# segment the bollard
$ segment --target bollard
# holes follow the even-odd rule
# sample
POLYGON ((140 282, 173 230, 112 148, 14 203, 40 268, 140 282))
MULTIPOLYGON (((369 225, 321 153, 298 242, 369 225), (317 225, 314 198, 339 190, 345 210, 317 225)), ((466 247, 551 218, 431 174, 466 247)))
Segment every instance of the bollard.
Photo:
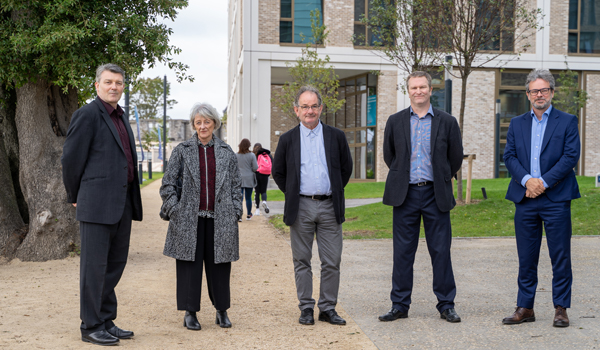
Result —
POLYGON ((483 196, 484 199, 487 200, 487 195, 486 190, 485 188, 481 188, 483 196))
POLYGON ((148 178, 151 179, 152 179, 152 161, 150 160, 148 160, 148 178))
POLYGON ((139 184, 141 185, 143 182, 143 171, 142 162, 140 161, 138 165, 139 184))
POLYGON ((596 176, 595 187, 600 187, 600 174, 599 172, 596 176))

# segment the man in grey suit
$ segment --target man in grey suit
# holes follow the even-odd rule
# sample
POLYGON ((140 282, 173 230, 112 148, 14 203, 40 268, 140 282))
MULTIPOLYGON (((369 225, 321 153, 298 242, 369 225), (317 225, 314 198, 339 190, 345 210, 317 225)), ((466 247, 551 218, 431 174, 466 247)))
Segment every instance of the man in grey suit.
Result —
POLYGON ((383 199, 384 204, 393 206, 393 268, 391 297, 392 309, 378 318, 382 321, 390 321, 408 317, 413 284, 413 265, 419 239, 421 217, 423 221, 426 240, 433 267, 433 290, 438 300, 436 307, 441 317, 449 322, 460 322, 461 320, 454 308, 454 300, 456 288, 451 261, 450 248, 452 237, 449 211, 456 205, 453 194, 451 180, 461 167, 463 158, 463 150, 460 130, 456 119, 450 115, 431 106, 430 99, 432 91, 431 78, 426 72, 417 71, 410 74, 407 79, 408 92, 411 103, 410 107, 389 117, 385 127, 383 148, 384 160, 389 168, 383 199))
POLYGON ((132 220, 142 221, 142 207, 137 169, 137 158, 134 138, 130 125, 118 103, 124 89, 124 71, 116 64, 105 64, 97 68, 95 85, 98 97, 93 101, 79 109, 73 114, 63 149, 62 163, 63 179, 69 203, 76 207, 76 218, 80 223, 81 248, 80 271, 80 309, 82 341, 100 345, 116 345, 120 340, 133 337, 133 332, 118 328, 113 321, 117 316, 117 301, 114 289, 118 283, 126 265, 129 247, 132 220))
POLYGON ((299 322, 305 325, 314 325, 314 311, 315 301, 312 297, 312 275, 311 264, 313 239, 316 235, 321 263, 321 281, 319 303, 319 320, 338 325, 345 325, 346 321, 339 316, 335 310, 339 289, 342 246, 342 224, 345 220, 344 213, 345 204, 344 189, 350 178, 352 171, 352 161, 348 144, 344 133, 340 130, 320 122, 320 115, 323 109, 322 99, 318 90, 313 87, 305 86, 298 91, 294 104, 294 110, 301 122, 298 126, 283 134, 279 139, 272 170, 274 180, 285 195, 284 223, 290 227, 290 236, 294 265, 297 292, 301 314, 299 322))

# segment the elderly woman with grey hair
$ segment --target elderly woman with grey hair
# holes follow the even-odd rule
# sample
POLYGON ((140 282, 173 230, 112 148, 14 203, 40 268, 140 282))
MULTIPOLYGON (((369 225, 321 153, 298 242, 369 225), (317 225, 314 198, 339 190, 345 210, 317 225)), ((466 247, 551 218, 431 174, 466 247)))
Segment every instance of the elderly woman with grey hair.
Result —
POLYGON ((228 145, 213 134, 214 130, 219 128, 221 123, 217 112, 209 103, 195 104, 190 113, 190 121, 195 133, 190 139, 178 145, 173 151, 163 178, 160 193, 163 200, 162 211, 168 215, 170 220, 163 254, 176 259, 177 297, 177 309, 186 311, 184 318, 184 326, 191 330, 201 330, 196 314, 200 309, 203 262, 205 265, 206 277, 209 296, 213 305, 216 309, 216 323, 225 328, 232 327, 226 311, 230 306, 230 284, 231 262, 239 260, 239 244, 238 221, 242 216, 242 204, 241 181, 236 155, 228 145), (182 178, 180 197, 178 198, 177 183, 178 176, 182 178))

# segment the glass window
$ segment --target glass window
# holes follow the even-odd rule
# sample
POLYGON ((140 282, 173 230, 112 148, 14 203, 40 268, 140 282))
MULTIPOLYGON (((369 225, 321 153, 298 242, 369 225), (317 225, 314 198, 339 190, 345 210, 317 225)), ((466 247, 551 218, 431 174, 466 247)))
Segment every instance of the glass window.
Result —
POLYGON ((569 27, 568 52, 576 54, 600 54, 600 4, 595 0, 569 0, 569 27))
POLYGON ((320 11, 322 20, 323 16, 322 0, 281 0, 280 23, 280 43, 296 43, 300 44, 309 42, 314 44, 314 38, 312 38, 311 19, 310 12, 316 10, 320 11))
POLYGON ((374 40, 376 40, 372 33, 365 24, 360 21, 364 18, 369 18, 369 13, 372 12, 373 5, 372 0, 354 0, 354 28, 355 46, 365 46, 367 45, 372 46, 375 44, 374 40))
MULTIPOLYGON (((514 51, 514 2, 508 0, 499 11, 500 16, 504 17, 503 31, 500 27, 500 21, 496 18, 490 18, 490 15, 483 14, 481 15, 483 23, 482 26, 486 26, 491 23, 491 30, 495 30, 496 33, 493 41, 482 46, 481 49, 491 51, 506 51, 510 52, 514 51)), ((495 7, 493 12, 497 13, 497 9, 495 7)))

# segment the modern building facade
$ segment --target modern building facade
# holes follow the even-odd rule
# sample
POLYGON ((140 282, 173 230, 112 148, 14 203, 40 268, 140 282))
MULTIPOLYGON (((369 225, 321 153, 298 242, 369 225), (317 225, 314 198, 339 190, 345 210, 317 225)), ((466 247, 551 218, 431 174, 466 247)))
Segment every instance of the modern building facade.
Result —
MULTIPOLYGON (((235 147, 243 137, 275 150, 280 135, 297 124, 294 116, 278 110, 272 99, 288 78, 288 67, 300 56, 303 46, 300 33, 310 37, 310 10, 319 9, 329 32, 328 42, 317 50, 321 56, 328 56, 340 79, 339 96, 347 101, 339 112, 322 114, 322 121, 345 131, 355 163, 353 181, 385 181, 388 169, 383 161, 382 142, 386 120, 392 114, 409 106, 409 100, 398 87, 404 84, 405 76, 396 66, 373 53, 368 46, 370 38, 368 31, 359 21, 361 14, 368 14, 368 0, 229 0, 229 54, 227 128, 228 143, 235 147), (367 43, 352 41, 354 34, 367 36, 367 43)), ((589 93, 590 98, 580 114, 580 132, 582 143, 582 156, 576 172, 581 175, 596 175, 600 169, 600 4, 593 0, 528 0, 530 8, 540 8, 543 15, 539 22, 544 27, 529 38, 530 48, 519 56, 509 52, 473 72, 468 79, 463 143, 466 154, 476 154, 477 158, 473 165, 473 178, 509 177, 501 159, 510 119, 530 109, 524 86, 526 76, 533 68, 546 68, 557 74, 568 67, 578 73, 578 84, 589 93), (498 120, 496 108, 496 99, 501 100, 498 120)), ((444 81, 434 76, 434 105, 443 109, 444 81)), ((453 79, 452 95, 453 115, 459 115, 461 80, 453 79)))

